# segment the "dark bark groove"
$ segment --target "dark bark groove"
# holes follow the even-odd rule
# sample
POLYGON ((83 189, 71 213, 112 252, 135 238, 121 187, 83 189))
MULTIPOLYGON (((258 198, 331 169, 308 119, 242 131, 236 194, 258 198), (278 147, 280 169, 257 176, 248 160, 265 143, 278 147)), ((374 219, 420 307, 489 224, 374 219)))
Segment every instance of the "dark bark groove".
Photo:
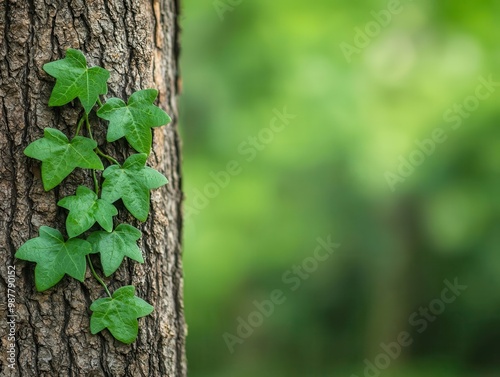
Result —
MULTIPOLYGON (((0 376, 186 376, 186 366, 184 350, 185 330, 182 295, 181 234, 181 200, 180 143, 177 132, 178 32, 177 20, 179 7, 177 0, 0 0, 0 261, 0 337, 1 343, 0 376), (154 305, 155 311, 149 316, 139 320, 139 336, 134 344, 127 346, 113 339, 107 331, 92 336, 89 329, 90 303, 105 294, 88 270, 84 284, 66 277, 55 287, 43 293, 35 292, 33 275, 34 264, 13 259, 14 252, 26 241, 37 236, 40 225, 52 226, 64 232, 65 210, 55 205, 61 197, 73 194, 79 183, 92 187, 91 172, 77 169, 56 189, 44 192, 40 177, 40 163, 24 156, 23 151, 29 143, 42 136, 44 127, 57 128, 72 138, 82 110, 77 100, 62 108, 50 108, 46 105, 55 81, 41 70, 44 63, 62 58, 67 48, 81 49, 86 55, 89 64, 103 66, 111 72, 108 97, 117 96, 126 100, 133 91, 152 87, 159 90, 159 105, 174 119, 168 126, 154 129, 153 153, 147 163, 163 173, 170 181, 166 186, 152 192, 150 218, 144 223, 135 222, 121 207, 118 222, 126 221, 141 229, 144 235, 139 242, 145 261, 143 265, 127 260, 113 276, 106 280, 111 291, 128 284, 135 284, 138 295, 154 305), (8 344, 7 303, 8 266, 16 266, 16 364, 14 370, 8 369, 6 348, 8 344)), ((132 152, 124 141, 105 145, 105 125, 92 115, 96 139, 107 153, 122 161, 132 152)))

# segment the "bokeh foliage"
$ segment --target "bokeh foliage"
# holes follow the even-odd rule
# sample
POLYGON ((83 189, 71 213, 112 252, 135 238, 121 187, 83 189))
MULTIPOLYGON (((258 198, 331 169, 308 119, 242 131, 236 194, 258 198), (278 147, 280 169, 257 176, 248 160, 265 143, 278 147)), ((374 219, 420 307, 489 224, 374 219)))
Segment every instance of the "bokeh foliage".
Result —
POLYGON ((474 93, 481 77, 500 79, 500 2, 494 1, 473 2, 420 0, 404 3, 404 9, 348 64, 339 46, 343 42, 353 43, 357 27, 362 28, 374 18, 370 12, 387 9, 387 1, 317 0, 311 3, 297 0, 245 0, 220 19, 211 1, 185 0, 183 4, 181 128, 184 148, 184 178, 187 209, 213 179, 210 173, 224 170, 229 161, 237 160, 242 171, 199 211, 188 211, 184 234, 185 302, 189 332, 187 348, 191 377, 318 376, 362 376, 364 358, 373 358, 380 350, 379 343, 393 341, 400 331, 409 331, 415 340, 382 376, 486 377, 500 375, 500 234, 499 230, 500 138, 500 91, 496 91, 455 130, 443 117, 446 111, 474 93), (274 289, 286 290, 287 300, 231 355, 222 337, 225 332, 235 333, 237 316, 246 317, 253 309, 252 300, 265 300, 274 289), (407 321, 415 310, 440 296, 444 280, 457 278, 469 288, 420 335, 407 321), (416 147, 415 140, 427 139, 438 126, 448 137, 405 181, 391 191, 383 174, 397 171, 399 155, 407 158, 416 147), (342 246, 292 293, 283 285, 282 274, 312 254, 317 239, 329 235, 342 246), (297 117, 250 161, 238 151, 240 144, 270 125, 274 110, 285 108, 297 117))

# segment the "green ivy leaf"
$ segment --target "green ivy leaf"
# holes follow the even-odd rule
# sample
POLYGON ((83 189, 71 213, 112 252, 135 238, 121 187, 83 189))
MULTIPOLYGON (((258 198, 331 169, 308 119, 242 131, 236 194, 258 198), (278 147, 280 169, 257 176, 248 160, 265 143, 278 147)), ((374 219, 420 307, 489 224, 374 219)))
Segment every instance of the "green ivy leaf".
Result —
POLYGON ((47 191, 55 187, 77 167, 91 169, 103 170, 103 165, 100 159, 93 150, 98 146, 95 141, 85 137, 77 136, 70 141, 61 131, 51 128, 44 128, 44 137, 33 142, 24 150, 25 155, 42 161, 42 165, 41 170, 44 189, 47 191))
POLYGON ((138 318, 148 315, 155 309, 145 301, 135 296, 135 286, 124 286, 115 291, 111 298, 102 298, 93 302, 90 308, 93 311, 90 322, 91 333, 96 334, 106 328, 108 328, 112 335, 118 340, 126 344, 130 344, 137 338, 138 332, 138 318))
POLYGON ((109 233, 99 231, 93 232, 86 240, 92 244, 94 253, 99 252, 101 257, 101 263, 105 276, 109 276, 117 270, 125 257, 126 256, 140 263, 144 262, 141 251, 137 245, 136 241, 141 237, 141 232, 133 226, 126 224, 119 224, 113 232, 109 233))
POLYGON ((49 100, 49 106, 60 106, 64 105, 78 97, 80 100, 87 114, 91 111, 99 96, 107 93, 107 81, 110 76, 109 71, 101 67, 96 66, 88 69, 86 59, 81 51, 73 49, 68 49, 65 58, 45 64, 43 68, 48 74, 56 78, 56 82, 49 100))
POLYGON ((152 136, 150 128, 165 125, 171 121, 170 117, 161 109, 153 104, 159 92, 153 88, 134 92, 129 99, 127 105, 123 100, 116 98, 111 98, 97 111, 97 115, 102 118, 110 121, 107 136, 107 142, 113 142, 125 136, 130 145, 138 152, 149 154, 152 143, 152 136))
POLYGON ((145 221, 149 213, 150 201, 150 189, 154 189, 163 186, 168 182, 167 178, 157 171, 145 165, 147 158, 147 154, 134 154, 129 157, 121 167, 114 165, 109 166, 103 173, 105 180, 102 187, 102 198, 112 203, 122 198, 125 208, 136 218, 141 221, 145 221))
POLYGON ((39 237, 29 240, 20 247, 14 256, 17 258, 37 263, 35 270, 35 284, 38 291, 43 291, 57 284, 66 274, 82 282, 83 282, 86 269, 86 264, 85 255, 92 253, 92 247, 90 243, 81 239, 71 239, 65 242, 61 233, 57 230, 46 226, 41 226, 39 232, 39 237))
POLYGON ((103 199, 99 199, 96 193, 90 189, 84 186, 78 186, 75 196, 69 196, 62 199, 56 204, 69 210, 69 214, 66 220, 66 228, 70 238, 76 237, 90 228, 97 222, 107 231, 111 232, 113 228, 113 216, 117 216, 118 212, 114 205, 103 199))

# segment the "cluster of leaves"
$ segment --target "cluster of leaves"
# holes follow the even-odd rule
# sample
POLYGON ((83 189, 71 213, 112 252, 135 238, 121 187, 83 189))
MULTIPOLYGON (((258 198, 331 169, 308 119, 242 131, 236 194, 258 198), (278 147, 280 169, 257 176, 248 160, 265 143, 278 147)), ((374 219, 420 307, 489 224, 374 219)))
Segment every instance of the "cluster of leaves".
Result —
POLYGON ((89 254, 99 254, 103 273, 108 277, 118 269, 125 256, 140 263, 144 262, 141 251, 137 245, 142 233, 136 228, 127 224, 114 225, 113 218, 119 213, 114 203, 121 199, 127 210, 138 220, 146 221, 150 208, 150 190, 164 186, 168 181, 162 174, 145 165, 152 146, 151 128, 167 124, 170 120, 169 116, 154 104, 158 93, 153 89, 140 90, 132 94, 127 103, 117 98, 110 98, 102 104, 99 96, 107 94, 107 81, 110 75, 106 69, 99 67, 88 68, 86 58, 80 50, 68 49, 64 59, 45 64, 43 69, 57 80, 49 100, 49 106, 62 106, 78 98, 83 106, 84 113, 76 128, 76 134, 71 140, 59 130, 47 127, 44 131, 44 137, 33 142, 24 151, 27 156, 41 161, 41 175, 44 188, 47 192, 60 184, 75 168, 92 169, 95 190, 79 185, 74 196, 63 197, 57 204, 69 211, 66 222, 67 241, 58 230, 45 226, 39 228, 39 237, 29 240, 20 247, 15 256, 20 259, 35 262, 35 285, 38 291, 44 291, 56 285, 66 274, 83 282, 88 262, 94 276, 103 286, 109 297, 97 299, 90 307, 93 313, 90 322, 91 333, 95 334, 107 328, 114 337, 123 343, 130 344, 136 339, 138 332, 138 319, 153 312, 153 307, 135 295, 135 286, 125 286, 118 289, 111 295, 106 285, 95 271, 89 254), (124 137, 138 154, 130 155, 121 166, 117 160, 101 151, 93 138, 88 115, 98 104, 97 117, 110 121, 107 131, 107 141, 112 142, 124 137), (89 137, 80 136, 81 127, 85 122, 89 137), (95 171, 103 171, 102 191, 95 171), (102 228, 83 237, 96 223, 102 228), (105 170, 101 157, 106 159, 110 164, 105 170))

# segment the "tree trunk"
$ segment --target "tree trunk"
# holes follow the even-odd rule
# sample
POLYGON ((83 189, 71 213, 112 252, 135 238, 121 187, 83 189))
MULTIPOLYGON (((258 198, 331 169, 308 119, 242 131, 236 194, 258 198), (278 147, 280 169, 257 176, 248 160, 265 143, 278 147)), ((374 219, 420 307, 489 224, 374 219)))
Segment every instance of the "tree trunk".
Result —
MULTIPOLYGON (((0 0, 0 296, 1 338, 0 376, 186 376, 186 367, 184 350, 185 334, 182 297, 181 236, 181 205, 180 144, 176 130, 177 112, 178 4, 177 0, 0 0), (87 270, 84 284, 67 277, 54 287, 42 293, 37 292, 34 285, 34 264, 14 259, 13 254, 27 240, 37 236, 41 224, 57 228, 64 233, 64 223, 67 212, 56 205, 60 198, 74 194, 78 183, 93 187, 89 170, 77 169, 57 188, 45 193, 40 176, 40 162, 24 156, 23 151, 29 143, 42 136, 44 127, 54 127, 72 138, 78 120, 83 111, 78 100, 61 108, 48 108, 48 100, 55 81, 42 70, 43 63, 63 58, 67 48, 76 48, 84 52, 90 65, 99 65, 111 71, 108 97, 115 96, 127 100, 132 91, 154 87, 159 90, 159 104, 174 120, 167 126, 153 129, 153 151, 147 163, 170 179, 167 185, 152 192, 150 216, 145 223, 134 222, 120 207, 120 218, 141 229, 143 236, 139 243, 146 263, 140 264, 126 259, 120 269, 106 281, 112 292, 124 285, 135 284, 138 295, 156 307, 152 314, 139 320, 139 336, 134 344, 125 345, 114 339, 107 330, 95 335, 89 333, 90 303, 106 294, 87 270), (15 318, 15 368, 9 368, 7 361, 11 318, 15 318), (8 292, 15 296, 15 317, 7 317, 8 292), (15 288, 11 291, 7 289, 14 279, 15 288)), ((91 112, 91 122, 97 125, 94 136, 105 151, 122 162, 132 152, 123 141, 105 145, 106 125, 91 112)))

